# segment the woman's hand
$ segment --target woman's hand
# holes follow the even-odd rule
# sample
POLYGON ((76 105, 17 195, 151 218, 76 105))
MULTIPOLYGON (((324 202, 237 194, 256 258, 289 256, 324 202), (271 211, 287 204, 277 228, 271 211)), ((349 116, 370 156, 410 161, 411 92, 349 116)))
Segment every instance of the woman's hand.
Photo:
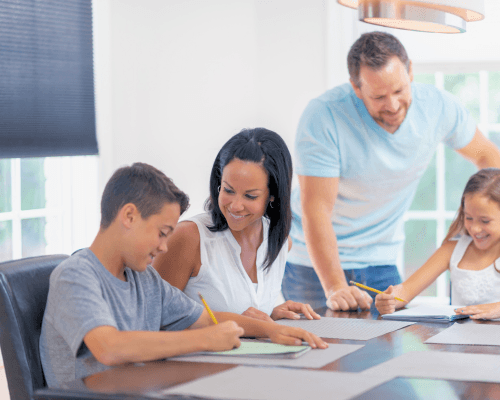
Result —
POLYGON ((266 329, 266 334, 274 343, 297 346, 302 344, 303 341, 307 342, 313 349, 317 348, 324 349, 328 347, 327 343, 317 336, 301 328, 291 327, 281 325, 274 323, 267 328, 266 329))
POLYGON ((251 307, 242 313, 243 316, 245 316, 265 321, 270 322, 274 321, 273 320, 270 316, 263 312, 253 307, 251 307))
POLYGON ((458 309, 455 310, 456 314, 469 315, 471 319, 493 319, 500 318, 500 302, 496 302, 498 303, 493 303, 469 306, 458 309))
POLYGON ((271 315, 272 320, 285 319, 300 319, 300 315, 297 313, 302 313, 306 318, 310 320, 315 319, 319 319, 321 318, 317 313, 313 311, 312 307, 308 304, 300 303, 289 300, 284 303, 280 305, 275 307, 271 315))

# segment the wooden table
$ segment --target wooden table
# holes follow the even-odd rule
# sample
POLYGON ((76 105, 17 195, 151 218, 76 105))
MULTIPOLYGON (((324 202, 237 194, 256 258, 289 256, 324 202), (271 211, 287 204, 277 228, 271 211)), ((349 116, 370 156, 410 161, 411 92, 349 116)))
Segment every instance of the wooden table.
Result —
MULTIPOLYGON (((170 387, 235 367, 235 364, 218 364, 171 361, 157 361, 118 367, 72 382, 66 386, 69 391, 40 390, 35 397, 39 399, 48 399, 77 398, 83 399, 152 398, 155 393, 170 387)), ((410 351, 440 350, 469 353, 500 354, 500 346, 475 346, 423 344, 423 342, 452 324, 426 323, 413 325, 365 342, 349 340, 326 339, 330 343, 365 344, 364 347, 325 366, 321 370, 334 371, 359 372, 410 351)), ((422 379, 396 378, 359 396, 357 400, 392 399, 500 399, 500 384, 422 379)), ((320 310, 321 315, 331 317, 369 319, 380 319, 376 311, 336 312, 326 309, 320 310)), ((457 323, 475 323, 500 324, 500 322, 463 320, 457 323)), ((170 396, 171 399, 187 399, 182 396, 170 396)))

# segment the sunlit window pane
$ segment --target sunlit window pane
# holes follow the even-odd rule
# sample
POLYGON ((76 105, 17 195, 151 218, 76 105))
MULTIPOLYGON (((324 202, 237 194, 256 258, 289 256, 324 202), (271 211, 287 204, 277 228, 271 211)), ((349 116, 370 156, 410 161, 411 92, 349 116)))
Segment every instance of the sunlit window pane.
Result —
POLYGON ((435 74, 431 73, 427 74, 419 74, 414 76, 414 81, 416 82, 428 84, 435 85, 435 74))
POLYGON ((446 210, 450 211, 454 211, 458 210, 465 185, 471 175, 477 172, 477 168, 470 162, 466 160, 455 151, 445 147, 445 186, 446 206, 446 210))
POLYGON ((436 209, 437 205, 436 200, 436 155, 434 155, 427 169, 421 179, 411 206, 409 210, 432 210, 436 209))
POLYGON ((28 158, 24 159, 21 159, 21 210, 27 210, 44 208, 46 203, 45 194, 45 180, 44 166, 45 158, 28 158))
MULTIPOLYGON (((405 265, 405 279, 411 276, 416 270, 422 266, 425 262, 433 253, 436 249, 436 231, 437 225, 436 221, 430 220, 410 220, 405 223, 405 233, 406 237, 404 253, 405 265)), ((436 295, 436 284, 434 283, 426 289, 421 295, 434 296, 436 295)))
POLYGON ((25 219, 21 221, 22 227, 22 257, 29 257, 33 256, 44 255, 46 246, 45 233, 45 227, 46 223, 45 218, 32 218, 30 219, 25 219))
POLYGON ((0 162, 0 212, 8 212, 12 210, 11 199, 11 161, 8 159, 1 159, 0 162))
POLYGON ((0 262, 1 262, 13 259, 12 242, 12 221, 0 221, 0 262))
POLYGON ((472 74, 447 74, 444 78, 444 86, 445 90, 456 96, 459 100, 471 113, 476 122, 479 122, 480 115, 479 112, 480 108, 479 81, 479 73, 474 73, 472 74))
POLYGON ((489 112, 488 119, 489 123, 500 123, 500 72, 490 72, 488 78, 489 102, 489 112))

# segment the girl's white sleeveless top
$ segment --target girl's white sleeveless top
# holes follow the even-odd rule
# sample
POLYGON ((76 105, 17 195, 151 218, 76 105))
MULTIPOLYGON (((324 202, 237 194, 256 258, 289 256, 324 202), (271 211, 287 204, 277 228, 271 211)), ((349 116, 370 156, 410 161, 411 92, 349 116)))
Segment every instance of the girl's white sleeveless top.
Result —
POLYGON ((253 283, 244 268, 240 259, 241 248, 229 229, 221 232, 212 232, 206 227, 213 225, 210 213, 203 213, 186 220, 196 223, 200 236, 200 245, 201 267, 197 276, 190 278, 184 290, 185 294, 201 304, 198 292, 202 294, 212 311, 223 311, 241 314, 251 306, 270 315, 280 293, 288 249, 288 240, 286 241, 274 263, 264 272, 263 265, 267 250, 269 222, 266 218, 262 217, 263 229, 263 241, 257 252, 257 285, 253 283))
POLYGON ((450 260, 450 277, 452 284, 452 304, 466 306, 496 302, 500 302, 500 257, 494 263, 483 269, 478 271, 474 270, 466 270, 458 268, 459 263, 466 251, 469 245, 472 241, 472 236, 464 235, 459 238, 450 260))

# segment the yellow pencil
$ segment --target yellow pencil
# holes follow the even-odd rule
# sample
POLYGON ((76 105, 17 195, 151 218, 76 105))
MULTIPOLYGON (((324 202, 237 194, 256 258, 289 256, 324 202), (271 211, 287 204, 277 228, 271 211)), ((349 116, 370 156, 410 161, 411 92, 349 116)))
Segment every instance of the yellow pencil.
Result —
POLYGON ((215 324, 219 324, 218 323, 213 313, 209 307, 207 303, 199 291, 198 294, 200 298, 208 312, 210 316, 215 324))
MULTIPOLYGON (((350 284, 354 285, 363 289, 377 293, 385 293, 381 291, 367 286, 353 281, 350 281, 350 284)), ((396 297, 395 298, 395 299, 402 302, 406 302, 406 301, 400 298, 396 297)))

